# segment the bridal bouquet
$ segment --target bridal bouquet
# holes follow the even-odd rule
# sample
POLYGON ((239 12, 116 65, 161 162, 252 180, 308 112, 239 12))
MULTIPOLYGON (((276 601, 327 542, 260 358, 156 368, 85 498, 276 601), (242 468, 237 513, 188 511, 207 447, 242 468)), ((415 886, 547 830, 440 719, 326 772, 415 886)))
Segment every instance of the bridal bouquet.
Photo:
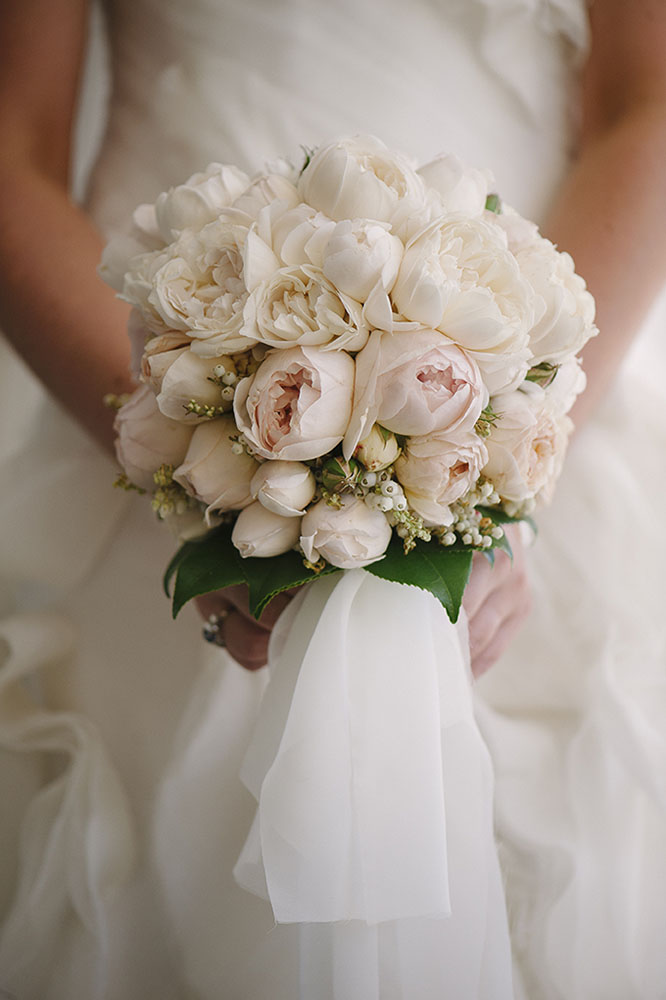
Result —
MULTIPOLYGON (((130 329, 138 388, 117 414, 117 451, 125 485, 150 493, 154 509, 184 542, 167 571, 175 613, 192 596, 246 581, 255 615, 277 592, 309 581, 280 616, 269 647, 270 678, 240 776, 257 801, 256 817, 234 871, 239 884, 270 900, 275 921, 316 925, 317 947, 334 957, 340 931, 358 919, 371 949, 379 924, 393 920, 410 941, 421 941, 424 925, 410 920, 447 920, 463 895, 470 926, 487 927, 491 899, 501 929, 501 887, 492 834, 492 772, 474 717, 463 627, 455 624, 474 552, 505 545, 502 523, 524 517, 552 494, 572 425, 566 413, 585 383, 576 354, 594 331, 594 305, 571 261, 490 190, 490 177, 445 154, 419 169, 372 137, 356 137, 321 147, 298 169, 278 163, 251 179, 234 167, 215 164, 135 211, 133 235, 108 247, 102 273, 133 307, 130 329)), ((433 982, 441 976, 440 948, 433 948, 433 982)))
POLYGON ((570 260, 490 190, 490 174, 466 167, 453 155, 443 155, 419 168, 374 138, 362 136, 330 143, 308 156, 301 170, 281 161, 251 179, 234 166, 215 164, 135 211, 133 235, 110 243, 101 273, 133 307, 130 327, 137 389, 117 412, 117 451, 125 485, 150 493, 154 509, 184 543, 166 575, 175 578, 174 614, 191 596, 246 581, 257 615, 276 592, 338 570, 363 567, 375 575, 432 590, 455 621, 474 552, 505 544, 502 523, 525 516, 550 496, 560 471, 571 426, 567 413, 585 382, 576 354, 595 332, 593 300, 570 260))

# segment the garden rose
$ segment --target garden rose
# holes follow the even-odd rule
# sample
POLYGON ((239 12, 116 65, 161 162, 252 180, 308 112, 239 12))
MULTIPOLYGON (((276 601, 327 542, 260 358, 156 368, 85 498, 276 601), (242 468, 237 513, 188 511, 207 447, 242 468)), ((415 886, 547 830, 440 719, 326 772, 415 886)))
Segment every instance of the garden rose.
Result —
POLYGON ((395 473, 403 487, 410 507, 423 518, 427 525, 449 525, 453 520, 449 505, 459 499, 475 485, 481 470, 488 460, 488 452, 481 438, 472 431, 449 439, 445 434, 435 433, 420 437, 411 437, 395 464, 395 473))
POLYGON ((463 351, 440 333, 433 330, 423 330, 408 334, 373 332, 365 349, 356 356, 356 382, 352 415, 344 443, 344 454, 348 459, 373 424, 378 423, 399 435, 422 435, 438 431, 452 432, 457 429, 473 427, 487 401, 487 393, 475 362, 463 351))
POLYGON ((538 386, 527 383, 525 389, 503 394, 493 399, 493 407, 499 418, 485 442, 488 450, 488 461, 481 472, 493 483, 503 500, 518 504, 533 499, 548 502, 560 472, 566 450, 567 441, 574 425, 567 416, 556 415, 549 406, 545 391, 538 386))
POLYGON ((332 349, 360 350, 367 341, 368 332, 363 319, 360 305, 350 298, 339 293, 319 269, 308 265, 279 269, 251 293, 245 306, 242 332, 249 340, 261 342, 275 348, 328 345, 332 349))
POLYGON ((300 543, 306 558, 314 563, 321 557, 332 565, 345 569, 363 567, 382 558, 391 538, 391 528, 385 514, 378 510, 372 509, 362 500, 343 494, 341 508, 332 507, 322 500, 308 509, 302 521, 300 543))
POLYGON ((174 473, 174 480, 184 487, 189 493, 208 506, 209 511, 221 511, 241 509, 252 503, 250 484, 259 464, 244 452, 238 454, 232 450, 232 438, 237 432, 233 419, 228 415, 199 425, 195 430, 185 457, 174 473))
POLYGON ((169 419, 159 411, 155 397, 151 389, 141 385, 117 413, 114 426, 116 435, 115 446, 118 461, 130 481, 141 488, 152 490, 154 484, 153 475, 163 464, 176 466, 180 464, 185 456, 192 436, 192 428, 169 419))
POLYGON ((231 539, 243 558, 266 558, 282 554, 295 547, 298 542, 300 531, 300 518, 280 516, 268 509, 256 500, 240 513, 233 527, 231 539))
POLYGON ((284 517, 303 516, 304 508, 313 500, 316 490, 315 477, 307 466, 299 462, 276 460, 264 462, 256 471, 251 482, 250 487, 253 498, 257 499, 269 510, 284 517))
POLYGON ((265 458, 295 460, 309 460, 325 454, 342 441, 349 420, 354 379, 354 361, 344 350, 331 352, 314 347, 297 347, 269 353, 254 375, 241 380, 237 386, 234 399, 234 410, 237 426, 257 454, 265 458))
POLYGON ((298 187, 302 200, 337 221, 363 218, 390 222, 399 205, 407 201, 419 206, 425 201, 425 189, 423 181, 415 172, 407 158, 391 151, 379 140, 371 136, 357 136, 332 143, 317 150, 301 176, 298 187))
POLYGON ((184 182, 159 195, 155 204, 156 221, 164 241, 168 243, 185 228, 199 229, 217 217, 222 209, 230 204, 244 192, 250 182, 246 174, 235 166, 212 163, 202 172, 197 172, 184 182))

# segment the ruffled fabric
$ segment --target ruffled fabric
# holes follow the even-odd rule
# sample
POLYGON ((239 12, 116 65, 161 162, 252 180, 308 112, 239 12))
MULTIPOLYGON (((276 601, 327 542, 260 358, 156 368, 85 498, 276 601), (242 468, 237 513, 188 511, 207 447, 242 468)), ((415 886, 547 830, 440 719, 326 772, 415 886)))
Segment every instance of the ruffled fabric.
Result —
POLYGON ((25 1000, 43 1000, 47 995, 54 971, 68 956, 70 938, 75 928, 87 942, 95 969, 92 979, 94 1000, 107 996, 108 909, 114 893, 128 876, 134 858, 134 838, 124 792, 91 721, 73 713, 45 711, 30 694, 30 682, 41 669, 56 669, 71 653, 75 635, 63 619, 47 613, 11 617, 0 622, 0 747, 13 754, 41 755, 45 772, 55 774, 33 797, 23 821, 20 840, 20 865, 13 906, 0 934, 0 966, 3 986, 25 1000))

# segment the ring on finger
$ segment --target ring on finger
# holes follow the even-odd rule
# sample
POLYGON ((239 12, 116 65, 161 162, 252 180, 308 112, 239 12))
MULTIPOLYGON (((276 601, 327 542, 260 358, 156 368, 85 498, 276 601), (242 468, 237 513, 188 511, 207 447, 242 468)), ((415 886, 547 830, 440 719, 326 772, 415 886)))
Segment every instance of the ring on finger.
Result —
POLYGON ((229 614, 229 609, 223 609, 222 611, 211 614, 203 625, 202 632, 203 638, 208 642, 222 648, 226 648, 226 644, 223 632, 223 624, 229 614))

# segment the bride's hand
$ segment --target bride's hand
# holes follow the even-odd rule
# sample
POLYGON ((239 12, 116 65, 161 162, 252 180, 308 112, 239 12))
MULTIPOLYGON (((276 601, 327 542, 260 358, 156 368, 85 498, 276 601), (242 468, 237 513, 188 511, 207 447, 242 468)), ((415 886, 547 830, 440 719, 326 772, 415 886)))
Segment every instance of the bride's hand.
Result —
POLYGON ((198 598, 196 602, 200 614, 207 621, 212 614, 221 616, 221 645, 225 646, 237 662, 247 669, 254 671, 264 666, 267 662, 268 642, 273 628, 278 618, 291 599, 295 591, 287 591, 277 595, 273 598, 258 620, 253 617, 249 610, 247 586, 242 585, 230 587, 198 598))
POLYGON ((524 556, 524 544, 519 525, 509 525, 506 529, 513 553, 513 561, 502 550, 497 550, 493 566, 484 555, 475 554, 471 576, 463 598, 463 604, 468 616, 472 672, 477 678, 490 668, 509 645, 529 613, 531 602, 531 594, 524 556))

